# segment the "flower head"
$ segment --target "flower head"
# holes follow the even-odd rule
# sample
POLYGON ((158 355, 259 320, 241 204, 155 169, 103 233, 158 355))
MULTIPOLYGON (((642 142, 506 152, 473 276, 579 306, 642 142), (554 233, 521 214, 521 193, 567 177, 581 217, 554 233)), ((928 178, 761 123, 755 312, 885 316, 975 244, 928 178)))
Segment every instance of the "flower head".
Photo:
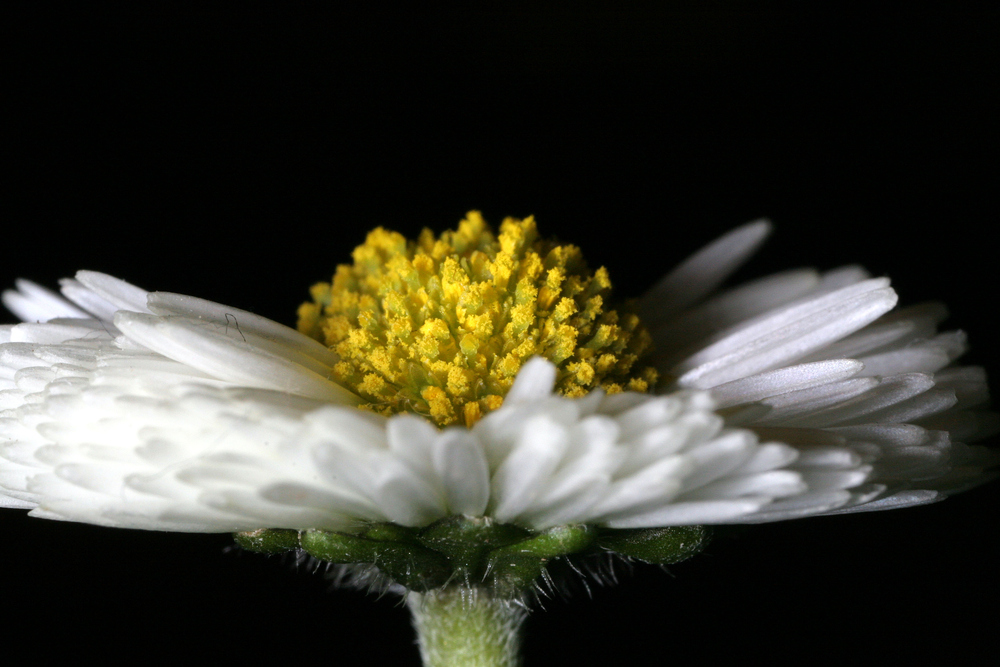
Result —
POLYGON ((964 334, 934 332, 944 310, 934 304, 892 311, 897 299, 888 282, 854 266, 825 273, 793 270, 715 295, 716 287, 757 247, 770 226, 754 222, 711 244, 666 277, 638 303, 639 317, 610 310, 608 272, 588 270, 576 248, 539 239, 533 220, 506 220, 497 236, 472 212, 456 231, 411 242, 384 230, 373 231, 329 284, 319 284, 299 313, 301 333, 244 311, 183 295, 146 291, 104 274, 83 271, 62 283, 61 296, 24 280, 3 301, 26 322, 1 328, 0 502, 45 517, 124 527, 184 531, 324 531, 367 536, 371 526, 397 526, 403 542, 426 539, 421 531, 454 517, 517 528, 518 541, 566 526, 624 529, 771 521, 808 515, 918 504, 978 482, 991 455, 960 443, 992 428, 982 370, 950 366, 965 347, 964 334))

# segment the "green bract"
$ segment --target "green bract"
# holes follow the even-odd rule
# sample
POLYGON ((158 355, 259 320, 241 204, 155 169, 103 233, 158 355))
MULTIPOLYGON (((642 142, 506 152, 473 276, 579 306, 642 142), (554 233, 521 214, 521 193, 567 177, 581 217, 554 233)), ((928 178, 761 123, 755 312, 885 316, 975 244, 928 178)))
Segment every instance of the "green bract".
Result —
POLYGON ((353 533, 321 531, 261 530, 236 534, 236 542, 245 549, 271 554, 300 549, 321 561, 344 564, 372 564, 393 581, 412 591, 425 592, 451 585, 485 587, 502 596, 514 596, 530 588, 552 560, 567 556, 607 552, 650 563, 669 564, 685 560, 702 550, 708 541, 708 531, 700 526, 615 530, 582 525, 567 525, 536 532, 514 525, 497 523, 488 517, 449 516, 423 528, 409 528, 390 523, 370 523, 353 533))

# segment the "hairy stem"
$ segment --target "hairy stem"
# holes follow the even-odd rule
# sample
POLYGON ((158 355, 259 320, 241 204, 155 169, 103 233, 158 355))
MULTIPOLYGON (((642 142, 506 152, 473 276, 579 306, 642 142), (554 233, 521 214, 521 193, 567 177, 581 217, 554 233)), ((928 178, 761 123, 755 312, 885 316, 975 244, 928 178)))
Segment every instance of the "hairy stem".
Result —
POLYGON ((528 613, 524 607, 509 600, 495 597, 490 591, 478 587, 450 586, 423 594, 410 592, 406 601, 411 610, 424 667, 517 667, 520 663, 520 632, 528 613))

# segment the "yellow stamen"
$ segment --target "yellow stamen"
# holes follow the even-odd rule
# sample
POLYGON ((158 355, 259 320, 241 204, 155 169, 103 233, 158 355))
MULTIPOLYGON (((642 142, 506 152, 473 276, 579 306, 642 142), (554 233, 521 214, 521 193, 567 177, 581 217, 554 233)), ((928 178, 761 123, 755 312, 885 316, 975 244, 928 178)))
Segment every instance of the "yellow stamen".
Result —
POLYGON ((612 286, 605 268, 590 273, 577 247, 539 238, 534 218, 504 220, 496 237, 478 212, 472 211, 457 227, 436 237, 426 228, 416 242, 407 242, 402 235, 377 227, 353 253, 354 264, 338 266, 332 282, 316 284, 311 290, 312 301, 300 306, 298 329, 331 347, 342 360, 334 367, 334 379, 368 399, 368 407, 381 413, 418 412, 443 425, 461 422, 470 426, 486 412, 498 408, 522 364, 535 354, 554 361, 559 369, 556 390, 567 396, 582 396, 598 386, 606 391, 647 391, 656 381, 656 370, 635 366, 650 344, 649 336, 635 315, 605 308, 612 286))

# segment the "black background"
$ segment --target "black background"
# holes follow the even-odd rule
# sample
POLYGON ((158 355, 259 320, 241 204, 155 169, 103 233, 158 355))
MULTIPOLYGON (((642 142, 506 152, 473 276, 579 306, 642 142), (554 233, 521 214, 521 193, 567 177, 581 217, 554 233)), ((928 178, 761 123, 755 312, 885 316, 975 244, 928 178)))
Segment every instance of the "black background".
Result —
MULTIPOLYGON (((892 278, 905 303, 942 298, 952 307, 951 325, 971 333, 970 361, 995 371, 996 249, 989 235, 997 216, 997 13, 977 11, 883 14, 787 10, 771 3, 711 2, 611 9, 603 4, 453 6, 429 3, 418 11, 306 14, 249 2, 193 12, 179 9, 51 10, 5 21, 17 31, 3 108, 2 284, 22 275, 48 284, 80 268, 107 271, 147 288, 196 294, 293 324, 295 307, 378 224, 412 234, 426 225, 440 232, 477 207, 491 220, 535 214, 542 230, 581 245, 593 265, 607 264, 621 295, 636 294, 695 248, 735 225, 763 215, 777 222, 777 234, 739 278, 806 264, 828 268, 855 261, 892 278)), ((704 555, 668 570, 639 566, 617 586, 550 602, 529 621, 527 665, 735 661, 754 656, 779 664, 843 659, 972 661, 994 641, 1000 496, 994 484, 925 508, 763 526, 713 544, 704 555)), ((366 664, 418 664, 404 608, 351 591, 331 591, 323 578, 279 561, 228 550, 229 537, 155 534, 40 521, 6 510, 2 517, 2 632, 13 639, 41 628, 53 642, 32 648, 40 656, 203 657, 366 664)))

